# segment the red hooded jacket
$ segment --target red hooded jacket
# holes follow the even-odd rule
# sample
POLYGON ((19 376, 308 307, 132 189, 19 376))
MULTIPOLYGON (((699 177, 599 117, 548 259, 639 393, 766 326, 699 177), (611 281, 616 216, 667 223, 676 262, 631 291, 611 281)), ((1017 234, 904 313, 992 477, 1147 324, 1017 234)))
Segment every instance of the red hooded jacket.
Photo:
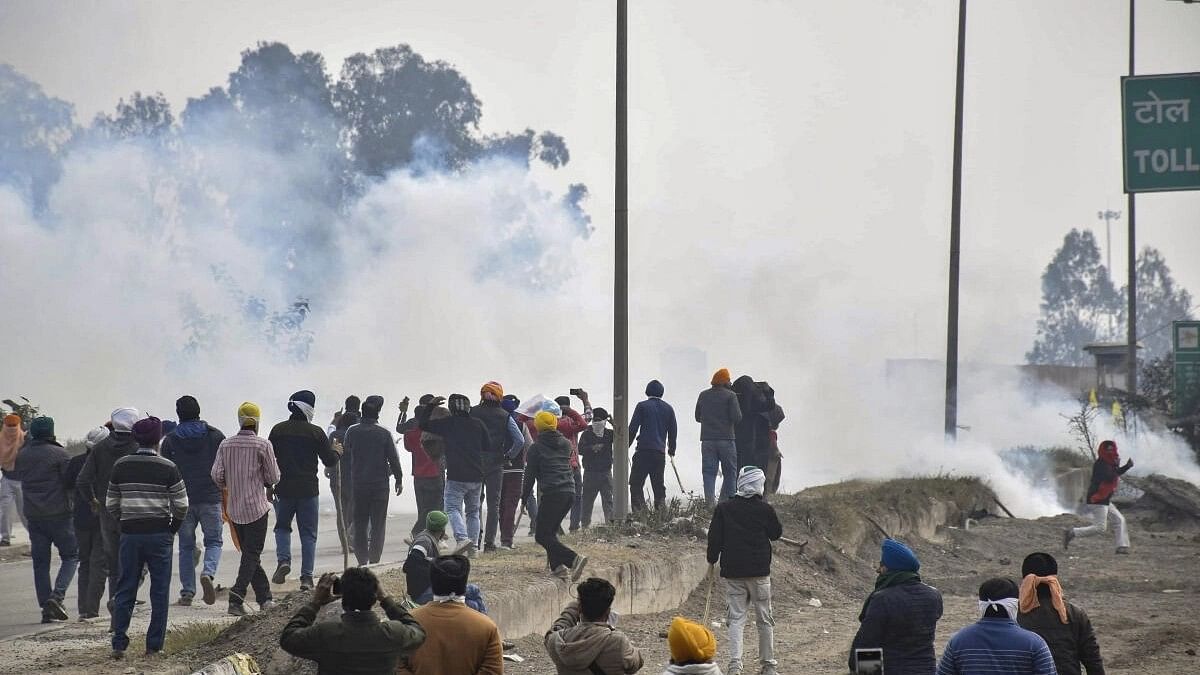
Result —
POLYGON ((1120 476, 1127 471, 1129 467, 1120 467, 1118 449, 1115 441, 1107 440, 1101 443, 1099 449, 1099 457, 1094 463, 1087 501, 1088 504, 1099 505, 1108 505, 1119 484, 1120 476))

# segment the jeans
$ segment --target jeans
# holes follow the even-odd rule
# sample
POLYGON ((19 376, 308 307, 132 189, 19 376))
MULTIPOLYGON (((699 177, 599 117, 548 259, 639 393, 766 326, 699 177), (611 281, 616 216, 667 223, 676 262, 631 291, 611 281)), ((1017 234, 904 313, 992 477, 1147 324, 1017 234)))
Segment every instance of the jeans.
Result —
POLYGON ((276 497, 275 501, 276 523, 274 528, 277 563, 291 565, 291 526, 294 515, 299 529, 301 549, 301 578, 312 577, 315 563, 319 509, 319 497, 276 497))
POLYGON ((656 509, 664 507, 666 491, 664 480, 664 475, 666 460, 666 452, 652 449, 637 449, 633 455, 629 485, 632 510, 636 512, 645 510, 646 504, 643 488, 647 478, 649 478, 653 489, 654 505, 656 509))
POLYGON ((12 514, 14 511, 28 532, 29 526, 24 514, 22 483, 3 475, 0 479, 0 539, 11 539, 12 514))
POLYGON ((68 587, 75 575, 78 565, 78 545, 75 535, 72 516, 67 515, 56 518, 40 519, 30 519, 28 523, 35 590, 39 606, 44 608, 50 597, 60 601, 64 598, 68 587), (51 543, 58 550, 60 565, 52 591, 50 583, 51 543))
POLYGON ((570 522, 569 529, 573 532, 579 529, 581 522, 583 483, 582 473, 580 467, 573 467, 572 469, 574 484, 574 498, 570 513, 570 522))
POLYGON ((243 605, 248 585, 253 587, 256 601, 260 604, 272 598, 269 581, 261 565, 261 556, 266 537, 268 514, 264 514, 260 519, 246 524, 229 523, 242 547, 237 577, 230 591, 230 605, 243 605))
POLYGON ((1089 504, 1085 506, 1093 521, 1093 525, 1074 529, 1075 536, 1085 536, 1107 532, 1110 516, 1114 522, 1114 539, 1117 547, 1130 547, 1130 542, 1125 518, 1114 504, 1089 504))
POLYGON ((709 507, 714 506, 718 500, 714 494, 718 467, 723 475, 720 500, 724 500, 734 496, 738 474, 736 445, 734 440, 709 440, 701 441, 702 461, 702 470, 705 500, 709 507))
POLYGON ((196 526, 200 526, 204 539, 204 548, 202 576, 215 577, 221 555, 223 543, 223 526, 220 503, 191 503, 178 533, 179 573, 181 587, 180 596, 194 596, 196 591, 196 575, 193 555, 196 545, 196 526))
POLYGON ((413 477, 414 494, 418 511, 417 518, 411 532, 412 538, 425 529, 427 516, 430 512, 442 510, 444 503, 445 480, 443 475, 428 477, 413 477))
POLYGON ((752 606, 755 612, 758 635, 759 661, 763 665, 777 665, 773 652, 773 632, 774 622, 771 604, 771 577, 758 577, 756 578, 730 578, 724 579, 726 590, 728 609, 727 619, 731 661, 742 662, 743 652, 743 634, 748 611, 752 606))
POLYGON ((387 512, 389 500, 389 487, 386 482, 372 487, 358 486, 354 491, 356 519, 354 525, 354 553, 359 566, 380 562, 385 542, 387 512))
POLYGON ((76 528, 76 540, 79 544, 79 572, 76 585, 77 595, 76 608, 79 612, 79 616, 90 616, 100 614, 100 598, 96 598, 96 605, 89 604, 91 596, 91 584, 99 584, 102 590, 104 586, 104 578, 108 573, 108 568, 104 567, 104 546, 100 542, 100 525, 84 529, 76 528), (95 555, 98 549, 100 555, 95 555))
POLYGON ((169 595, 172 572, 172 547, 174 535, 169 532, 146 534, 122 534, 119 549, 119 561, 121 572, 114 602, 114 632, 112 644, 114 651, 124 651, 129 645, 127 631, 131 620, 143 565, 149 568, 151 617, 146 639, 146 650, 157 651, 163 648, 167 627, 169 595))
POLYGON ((98 531, 99 541, 93 543, 93 555, 87 590, 87 601, 89 606, 99 607, 106 585, 100 582, 99 574, 106 574, 108 582, 108 596, 111 602, 115 596, 119 578, 119 564, 118 555, 120 543, 119 525, 104 508, 100 509, 98 531), (96 565, 97 553, 104 560, 100 568, 104 572, 99 572, 96 565))
POLYGON ((490 453, 483 453, 484 479, 484 492, 486 507, 486 525, 484 529, 484 544, 489 548, 494 547, 496 538, 501 510, 500 506, 502 493, 504 456, 500 453, 490 453))
POLYGON ((583 528, 590 527, 594 505, 597 494, 599 494, 603 513, 606 525, 613 521, 613 497, 611 467, 607 469, 590 469, 585 472, 583 478, 583 493, 581 501, 581 515, 583 528))
POLYGON ((445 509, 448 516, 456 541, 469 540, 473 542, 478 540, 480 529, 480 521, 479 514, 482 483, 446 480, 444 497, 445 509), (464 517, 464 503, 465 505, 465 520, 464 517))
POLYGON ((536 527, 535 541, 545 549, 550 570, 553 571, 560 566, 571 567, 577 554, 558 539, 559 524, 568 514, 574 502, 574 494, 570 492, 543 493, 540 508, 540 512, 536 527))

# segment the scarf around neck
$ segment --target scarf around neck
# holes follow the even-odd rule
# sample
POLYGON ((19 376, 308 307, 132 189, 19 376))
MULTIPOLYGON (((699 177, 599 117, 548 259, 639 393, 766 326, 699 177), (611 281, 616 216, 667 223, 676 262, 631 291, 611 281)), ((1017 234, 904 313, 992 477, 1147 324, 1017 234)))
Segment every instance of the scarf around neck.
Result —
POLYGON ((865 616, 866 610, 875 594, 884 589, 912 582, 921 582, 920 576, 917 572, 903 571, 891 571, 878 575, 875 584, 875 589, 867 598, 859 615, 859 621, 861 622, 865 616))
POLYGON ((1019 610, 1021 614, 1029 613, 1040 607, 1040 600, 1038 596, 1038 587, 1045 585, 1049 590, 1051 604, 1059 616, 1061 623, 1065 624, 1069 623, 1067 607, 1057 575, 1039 576, 1028 574, 1022 580, 1019 591, 1019 610))

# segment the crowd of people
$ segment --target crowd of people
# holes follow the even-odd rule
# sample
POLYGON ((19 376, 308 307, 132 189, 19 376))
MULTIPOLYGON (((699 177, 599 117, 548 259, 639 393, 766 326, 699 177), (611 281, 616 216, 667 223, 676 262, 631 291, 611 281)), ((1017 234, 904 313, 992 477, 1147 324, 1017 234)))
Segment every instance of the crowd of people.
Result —
MULTIPOLYGON (((408 398, 400 401, 396 430, 411 461, 419 517, 407 539, 406 598, 391 598, 366 566, 382 560, 390 494, 401 495, 405 479, 393 433, 379 424, 384 398, 350 396, 325 429, 313 423, 317 396, 300 390, 287 400, 289 417, 261 436, 262 410, 250 401, 237 407, 238 432, 228 437, 202 419, 198 400, 186 395, 176 400, 177 423, 121 406, 86 436, 85 452, 72 458, 56 439, 53 418, 6 416, 0 434, 0 464, 4 477, 1 521, 13 510, 29 532, 36 594, 44 623, 68 620, 63 598, 79 569, 78 617, 97 619, 107 585, 113 659, 123 658, 139 588, 148 577, 151 618, 146 640, 147 655, 160 654, 164 644, 176 540, 181 605, 191 605, 198 591, 205 605, 214 605, 226 523, 240 557, 226 611, 244 616, 249 591, 261 610, 273 606, 272 585, 284 584, 292 571, 292 524, 300 531, 299 585, 312 599, 291 620, 280 639, 284 650, 319 662, 321 672, 501 673, 504 646, 477 587, 468 582, 472 557, 514 545, 515 530, 525 515, 553 578, 577 583, 576 597, 545 635, 545 649, 561 673, 634 673, 644 666, 642 653, 616 627, 615 588, 603 578, 581 579, 589 558, 560 540, 564 522, 570 530, 590 526, 597 495, 606 523, 612 519, 613 435, 607 410, 593 407, 584 389, 553 399, 535 396, 524 404, 496 382, 486 382, 475 405, 463 394, 422 396, 410 419, 408 398), (321 464, 336 500, 340 542, 359 564, 314 582, 321 464), (277 565, 269 578, 261 560, 272 511, 277 565), (338 622, 317 622, 319 609, 338 598, 345 612, 338 622), (61 560, 51 583, 51 546, 61 560), (381 622, 372 607, 378 603, 388 618, 381 622)), ((992 578, 979 588, 981 621, 956 633, 937 662, 932 641, 943 603, 937 590, 922 583, 915 553, 890 538, 882 546, 875 589, 865 601, 848 663, 852 671, 869 673, 873 663, 884 662, 888 673, 1062 673, 1103 673, 1099 649, 1085 612, 1063 599, 1054 557, 1038 552, 1025 559, 1021 583, 992 578)), ((778 483, 779 457, 776 432, 784 416, 768 384, 721 369, 696 402, 706 500, 714 509, 707 540, 707 560, 721 576, 727 610, 729 674, 743 673, 743 635, 748 613, 756 619, 758 673, 776 674, 771 575, 772 545, 784 528, 766 496, 778 483)), ((633 451, 628 489, 635 514, 648 508, 643 485, 649 480, 655 509, 665 502, 664 464, 677 453, 678 424, 661 382, 651 380, 628 425, 633 451)), ((1114 442, 1103 442, 1088 498, 1096 525, 1065 532, 1063 542, 1105 529, 1109 517, 1116 519, 1117 553, 1130 550, 1123 518, 1109 501, 1123 472, 1114 442)), ((718 673, 715 639, 707 627, 678 617, 669 629, 670 673, 718 673)))

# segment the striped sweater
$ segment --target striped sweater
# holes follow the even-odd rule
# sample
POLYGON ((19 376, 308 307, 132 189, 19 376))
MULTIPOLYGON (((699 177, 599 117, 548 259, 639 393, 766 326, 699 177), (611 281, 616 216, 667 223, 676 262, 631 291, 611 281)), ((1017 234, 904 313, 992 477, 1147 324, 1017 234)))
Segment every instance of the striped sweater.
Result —
POLYGON ((136 453, 123 457, 114 464, 107 493, 106 509, 120 524, 121 533, 145 534, 177 531, 188 509, 188 501, 185 486, 180 472, 174 463, 157 455, 153 448, 139 448, 136 453))
POLYGON ((1019 627, 1015 621, 1007 618, 993 618, 987 617, 962 629, 951 638, 938 665, 937 675, 1055 675, 1056 669, 1051 653, 1045 641, 1037 634, 1019 627))

